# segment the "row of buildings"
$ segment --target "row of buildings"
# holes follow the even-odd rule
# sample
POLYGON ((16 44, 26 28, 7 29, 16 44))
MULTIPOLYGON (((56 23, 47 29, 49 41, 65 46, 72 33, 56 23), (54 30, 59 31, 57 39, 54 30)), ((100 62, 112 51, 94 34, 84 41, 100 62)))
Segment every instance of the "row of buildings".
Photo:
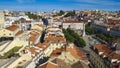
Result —
MULTIPOLYGON (((3 68, 15 68, 19 67, 28 68, 89 68, 89 66, 93 68, 119 68, 120 62, 119 48, 118 51, 114 51, 110 48, 105 45, 99 44, 97 44, 91 47, 89 56, 86 52, 85 52, 72 43, 68 43, 62 31, 62 28, 66 28, 64 29, 70 28, 74 30, 81 35, 85 36, 85 24, 88 22, 94 22, 94 24, 90 27, 98 29, 99 27, 95 25, 98 25, 103 28, 99 29, 101 30, 105 28, 106 28, 105 22, 107 22, 107 18, 106 17, 115 13, 110 13, 110 14, 107 12, 103 13, 96 10, 94 11, 84 10, 86 11, 76 11, 75 14, 77 16, 74 16, 64 17, 65 14, 61 16, 59 16, 53 17, 51 13, 42 13, 42 17, 46 17, 48 24, 49 25, 45 26, 41 19, 40 21, 38 22, 30 18, 23 13, 25 12, 20 12, 19 15, 14 15, 14 13, 8 12, 7 14, 2 11, 0 13, 0 42, 0 55, 3 56, 10 50, 15 47, 17 46, 21 46, 21 48, 15 53, 19 54, 19 58, 18 56, 17 59, 12 62, 7 62, 1 66, 0 67, 3 68), (42 39, 42 43, 41 41, 42 39), (5 44, 4 42, 5 40, 5 44)), ((118 48, 118 44, 115 44, 116 48, 118 48)), ((118 35, 120 34, 117 31, 118 35)), ((32 14, 36 14, 38 13, 34 13, 32 14)), ((107 31, 103 31, 101 32, 105 32, 107 31)), ((110 25, 112 23, 111 21, 110 25)), ((5 59, 4 59, 5 61, 7 60, 5 59)))
MULTIPOLYGON (((17 46, 21 46, 21 48, 15 53, 19 54, 19 58, 18 56, 17 59, 12 62, 7 62, 4 64, 0 66, 2 68, 15 68, 19 67, 28 68, 67 68, 65 67, 72 68, 79 68, 77 67, 85 68, 89 68, 89 62, 85 52, 81 50, 76 46, 72 43, 67 43, 66 39, 62 31, 62 28, 59 26, 63 25, 61 21, 57 21, 60 23, 58 23, 52 20, 55 18, 49 19, 48 18, 49 23, 48 26, 45 26, 42 21, 36 22, 35 20, 29 19, 30 18, 24 15, 25 14, 14 16, 13 14, 12 16, 8 14, 9 15, 4 15, 4 12, 2 12, 3 16, 2 16, 4 20, 3 22, 1 17, 1 20, 3 25, 0 26, 3 26, 4 24, 4 27, 0 29, 0 36, 1 42, 6 42, 6 44, 4 44, 4 43, 0 45, 0 55, 3 56, 9 51, 13 48, 17 46), (41 40, 42 38, 43 42, 41 44, 41 40), (8 40, 9 38, 9 42, 8 40)), ((68 24, 63 26, 65 29, 69 27, 74 28, 75 30, 79 29, 83 30, 82 25, 83 27, 83 23, 76 21, 74 25, 72 23, 75 21, 70 22, 67 22, 68 24), (76 26, 78 28, 76 28, 72 26, 76 26), (81 28, 79 27, 80 24, 81 28), (78 23, 79 25, 77 25, 78 23)), ((69 17, 65 19, 69 19, 69 21, 71 21, 71 18, 70 19, 69 17)), ((6 58, 8 59, 4 59, 5 61, 11 58, 6 58)))
POLYGON ((62 30, 56 25, 51 25, 53 26, 48 26, 46 29, 46 33, 44 38, 44 42, 42 43, 38 43, 37 46, 30 47, 30 49, 28 49, 31 54, 32 52, 33 61, 31 62, 35 62, 34 65, 32 63, 27 66, 27 68, 34 68, 33 66, 37 67, 38 68, 51 68, 49 67, 54 68, 79 68, 77 67, 85 68, 89 68, 88 64, 89 65, 88 59, 85 52, 81 51, 73 44, 67 44, 66 40, 63 33, 62 34, 62 30))
POLYGON ((106 45, 102 44, 97 44, 93 46, 90 48, 90 59, 89 57, 90 62, 90 66, 93 68, 119 68, 120 66, 120 54, 115 51, 114 51, 106 45))

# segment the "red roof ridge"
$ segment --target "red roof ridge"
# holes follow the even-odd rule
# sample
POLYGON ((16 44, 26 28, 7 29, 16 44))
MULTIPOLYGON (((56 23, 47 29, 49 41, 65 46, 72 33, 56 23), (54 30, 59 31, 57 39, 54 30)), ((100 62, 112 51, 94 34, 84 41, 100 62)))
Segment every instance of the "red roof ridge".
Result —
POLYGON ((6 29, 12 31, 14 31, 20 27, 17 25, 13 25, 11 26, 10 26, 4 29, 6 29))

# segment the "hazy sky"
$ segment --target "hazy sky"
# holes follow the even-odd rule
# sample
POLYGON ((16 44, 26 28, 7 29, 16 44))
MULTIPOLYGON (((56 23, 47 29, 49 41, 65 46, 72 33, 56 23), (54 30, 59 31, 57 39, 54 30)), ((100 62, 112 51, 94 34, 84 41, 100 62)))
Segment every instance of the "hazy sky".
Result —
POLYGON ((74 10, 72 9, 76 10, 89 9, 93 9, 108 10, 120 10, 120 0, 0 0, 0 10, 6 9, 10 10, 14 10, 23 11, 21 10, 26 11, 52 11, 53 9, 58 10, 62 10, 60 9, 65 10, 74 10))

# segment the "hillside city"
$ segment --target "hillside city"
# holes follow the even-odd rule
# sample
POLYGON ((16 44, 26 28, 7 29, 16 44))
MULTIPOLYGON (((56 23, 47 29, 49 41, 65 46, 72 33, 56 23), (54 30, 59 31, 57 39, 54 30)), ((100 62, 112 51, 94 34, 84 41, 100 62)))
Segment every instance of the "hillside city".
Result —
POLYGON ((20 11, 4 10, 0 10, 0 68, 120 68, 120 11, 115 11, 95 10, 76 10, 66 11, 62 10, 58 11, 54 10, 50 12, 34 12, 20 11))

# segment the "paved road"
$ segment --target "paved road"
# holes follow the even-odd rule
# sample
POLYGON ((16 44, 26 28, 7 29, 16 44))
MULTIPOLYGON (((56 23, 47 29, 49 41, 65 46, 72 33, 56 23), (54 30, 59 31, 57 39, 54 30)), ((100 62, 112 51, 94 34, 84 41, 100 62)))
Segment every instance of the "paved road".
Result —
POLYGON ((100 44, 100 42, 96 39, 92 38, 92 36, 91 35, 87 35, 82 38, 85 40, 87 46, 83 47, 85 48, 83 49, 87 51, 90 52, 90 47, 96 44, 100 44))
POLYGON ((9 41, 2 41, 1 43, 0 41, 0 46, 6 43, 7 42, 9 41))
POLYGON ((97 44, 101 43, 97 40, 93 38, 92 37, 91 35, 87 35, 82 38, 85 40, 85 41, 87 45, 88 46, 92 46, 96 44, 97 44))
POLYGON ((1 64, 0 62, 0 68, 4 67, 2 68, 4 68, 10 64, 18 58, 19 57, 11 57, 13 58, 5 59, 0 59, 1 64))

